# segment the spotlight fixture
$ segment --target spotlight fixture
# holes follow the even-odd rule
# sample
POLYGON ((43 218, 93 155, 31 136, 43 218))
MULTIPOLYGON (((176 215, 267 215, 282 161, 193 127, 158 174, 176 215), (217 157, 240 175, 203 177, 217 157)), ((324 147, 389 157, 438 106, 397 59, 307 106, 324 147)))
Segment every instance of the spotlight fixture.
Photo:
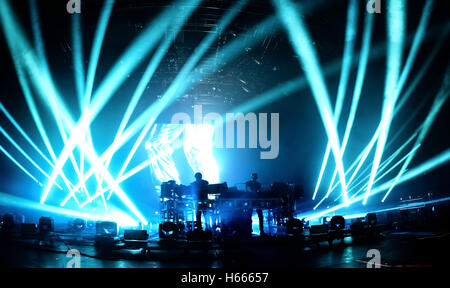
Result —
POLYGON ((345 220, 343 216, 334 216, 331 218, 330 225, 332 230, 339 231, 344 229, 345 227, 345 220))
POLYGON ((80 218, 78 218, 69 223, 69 230, 70 230, 75 233, 80 233, 86 229, 86 221, 80 218))
POLYGON ((39 232, 43 234, 47 234, 54 231, 54 221, 52 218, 48 217, 41 217, 39 220, 38 228, 39 232))
POLYGON ((117 236, 118 232, 118 224, 114 222, 108 221, 101 221, 96 223, 96 234, 94 239, 95 243, 96 246, 109 245, 113 244, 119 240, 117 236))
POLYGON ((100 222, 97 222, 96 225, 96 235, 101 236, 117 236, 118 232, 118 228, 117 223, 109 221, 104 221, 100 222))

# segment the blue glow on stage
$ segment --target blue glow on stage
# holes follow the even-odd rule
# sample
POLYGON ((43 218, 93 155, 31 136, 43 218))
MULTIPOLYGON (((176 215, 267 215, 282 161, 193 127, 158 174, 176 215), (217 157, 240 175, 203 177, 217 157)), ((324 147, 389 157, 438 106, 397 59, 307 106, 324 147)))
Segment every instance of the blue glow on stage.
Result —
POLYGON ((189 179, 193 179, 193 175, 197 172, 201 172, 205 178, 212 184, 220 182, 219 166, 213 154, 214 138, 214 126, 206 124, 162 124, 160 125, 155 125, 148 140, 145 144, 145 146, 149 154, 149 158, 151 175, 155 177, 156 187, 159 191, 159 183, 175 180, 177 184, 182 182, 180 179, 180 174, 191 175, 189 179), (185 161, 178 161, 174 159, 174 154, 177 149, 184 152, 185 161), (187 161, 189 165, 190 169, 177 168, 177 163, 182 163, 187 161))

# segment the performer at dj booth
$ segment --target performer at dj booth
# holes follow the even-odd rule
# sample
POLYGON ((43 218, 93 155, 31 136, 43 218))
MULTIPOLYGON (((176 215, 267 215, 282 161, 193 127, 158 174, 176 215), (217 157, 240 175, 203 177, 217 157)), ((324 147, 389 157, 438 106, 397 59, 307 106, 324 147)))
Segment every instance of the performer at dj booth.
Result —
MULTIPOLYGON (((248 192, 252 192, 257 193, 261 192, 261 183, 257 181, 258 176, 257 173, 252 173, 251 180, 246 182, 246 191, 248 192)), ((260 235, 263 236, 265 235, 263 221, 264 220, 263 217, 262 209, 256 209, 259 221, 260 235)))
POLYGON ((202 210, 205 214, 205 208, 203 204, 204 203, 200 204, 198 203, 201 202, 208 200, 207 189, 209 182, 207 181, 202 179, 202 175, 200 172, 196 172, 198 173, 195 173, 195 177, 196 181, 192 182, 190 185, 192 193, 193 199, 196 200, 196 207, 195 207, 197 211, 196 214, 196 228, 201 230, 202 228, 201 218, 202 210))

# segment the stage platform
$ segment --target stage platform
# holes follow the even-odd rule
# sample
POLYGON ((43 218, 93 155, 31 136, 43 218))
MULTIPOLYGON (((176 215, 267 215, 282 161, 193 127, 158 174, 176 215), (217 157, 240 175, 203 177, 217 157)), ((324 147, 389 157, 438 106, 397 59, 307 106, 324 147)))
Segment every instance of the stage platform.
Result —
POLYGON ((144 254, 138 249, 117 248, 112 250, 94 246, 91 241, 78 241, 56 240, 52 246, 38 246, 30 240, 24 240, 7 243, 3 242, 0 246, 1 261, 0 266, 5 267, 54 268, 64 268, 70 259, 66 257, 66 252, 70 249, 77 249, 81 254, 81 268, 238 268, 243 267, 260 268, 269 267, 285 268, 289 267, 302 268, 365 268, 369 259, 366 253, 372 249, 379 249, 382 267, 428 267, 445 265, 446 260, 450 254, 450 249, 447 244, 450 237, 449 233, 413 232, 386 232, 378 239, 357 242, 351 237, 345 238, 343 242, 335 240, 331 247, 327 242, 322 242, 318 245, 304 246, 299 239, 261 237, 256 236, 244 241, 214 243, 212 242, 164 241, 159 241, 156 235, 151 235, 148 244, 148 253, 144 254))

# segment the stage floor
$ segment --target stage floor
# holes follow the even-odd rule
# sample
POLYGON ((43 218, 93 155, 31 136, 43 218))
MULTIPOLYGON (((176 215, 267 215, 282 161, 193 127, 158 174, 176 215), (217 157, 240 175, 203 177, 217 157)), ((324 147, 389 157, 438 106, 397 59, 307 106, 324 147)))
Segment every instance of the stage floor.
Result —
POLYGON ((264 268, 294 267, 299 268, 364 268, 370 259, 366 256, 369 249, 379 249, 382 267, 425 267, 446 265, 445 261, 450 253, 450 249, 447 245, 450 233, 408 232, 397 233, 387 233, 380 239, 357 243, 349 236, 342 242, 335 240, 332 247, 327 242, 323 242, 318 246, 302 247, 298 240, 276 239, 262 239, 258 237, 236 243, 221 244, 195 243, 166 243, 157 241, 156 235, 149 242, 150 252, 147 256, 141 255, 139 250, 120 249, 113 252, 105 252, 87 243, 83 245, 60 241, 56 241, 53 247, 34 247, 31 243, 24 241, 20 243, 9 244, 3 243, 0 248, 0 267, 63 268, 70 259, 66 257, 66 250, 75 248, 81 252, 81 268, 219 268, 224 267, 237 268, 241 267, 264 268))

